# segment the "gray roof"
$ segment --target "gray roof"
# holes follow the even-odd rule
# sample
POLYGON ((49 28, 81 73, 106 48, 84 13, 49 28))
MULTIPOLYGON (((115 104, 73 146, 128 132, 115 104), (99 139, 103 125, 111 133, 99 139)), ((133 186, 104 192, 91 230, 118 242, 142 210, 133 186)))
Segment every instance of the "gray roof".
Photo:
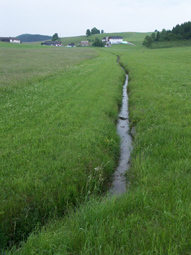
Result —
MULTIPOLYGON (((108 39, 123 39, 123 37, 119 36, 112 36, 108 37, 108 39)), ((101 40, 106 40, 106 37, 105 37, 101 40)))
POLYGON ((15 40, 19 40, 19 41, 21 40, 16 37, 0 37, 0 41, 10 41, 10 39, 15 40))
POLYGON ((43 45, 53 45, 60 44, 61 46, 62 43, 58 41, 46 41, 40 44, 43 45))
POLYGON ((109 39, 123 39, 123 37, 119 36, 110 36, 109 39))

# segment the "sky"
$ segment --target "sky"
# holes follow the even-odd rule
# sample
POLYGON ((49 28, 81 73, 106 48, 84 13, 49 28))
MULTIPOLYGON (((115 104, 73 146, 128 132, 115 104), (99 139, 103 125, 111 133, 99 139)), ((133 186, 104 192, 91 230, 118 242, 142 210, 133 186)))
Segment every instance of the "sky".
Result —
POLYGON ((0 7, 0 37, 5 37, 9 36, 14 37, 25 33, 34 34, 48 35, 52 36, 54 33, 58 33, 59 37, 63 37, 85 35, 87 29, 91 29, 94 27, 107 33, 116 32, 152 32, 157 29, 158 31, 171 29, 178 24, 191 21, 191 17, 190 13, 191 7, 191 0, 115 0, 59 0, 1 0, 0 7))

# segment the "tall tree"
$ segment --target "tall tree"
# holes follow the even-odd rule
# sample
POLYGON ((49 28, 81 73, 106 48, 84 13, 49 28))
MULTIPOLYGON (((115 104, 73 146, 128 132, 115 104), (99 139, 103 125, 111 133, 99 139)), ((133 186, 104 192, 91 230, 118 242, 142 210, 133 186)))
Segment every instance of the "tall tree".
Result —
POLYGON ((86 31, 86 35, 89 36, 91 35, 90 29, 87 29, 86 31))
POLYGON ((91 34, 100 34, 100 30, 99 30, 95 27, 91 29, 91 34))
POLYGON ((143 42, 143 46, 144 45, 151 48, 152 42, 157 41, 173 41, 187 39, 191 39, 191 22, 189 21, 190 22, 186 22, 180 25, 176 25, 172 30, 167 30, 163 29, 160 33, 159 31, 155 34, 156 33, 152 33, 151 36, 146 36, 143 42))
POLYGON ((55 33, 52 38, 52 41, 55 41, 59 39, 58 34, 59 33, 55 33))
POLYGON ((144 45, 149 48, 152 46, 152 41, 153 43, 152 37, 147 35, 144 40, 143 42, 143 46, 144 45))
POLYGON ((153 41, 155 41, 156 37, 155 39, 155 33, 152 33, 151 36, 153 41))
POLYGON ((156 41, 159 41, 160 37, 160 34, 158 30, 156 37, 156 41))

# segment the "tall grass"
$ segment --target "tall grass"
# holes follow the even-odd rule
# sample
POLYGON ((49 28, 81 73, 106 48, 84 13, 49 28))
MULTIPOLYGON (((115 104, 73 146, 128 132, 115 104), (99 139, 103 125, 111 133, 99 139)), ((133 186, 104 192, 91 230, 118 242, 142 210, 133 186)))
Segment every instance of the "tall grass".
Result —
MULTIPOLYGON (((7 66, 7 73, 5 82, 1 91, 0 112, 0 163, 1 167, 0 174, 0 196, 1 200, 0 213, 0 239, 1 247, 7 244, 11 245, 25 239, 30 231, 35 227, 44 224, 48 219, 64 215, 68 206, 77 204, 84 200, 87 195, 102 193, 116 165, 119 153, 119 139, 116 133, 115 124, 117 117, 121 96, 124 77, 124 73, 116 63, 116 57, 102 53, 99 57, 84 61, 84 59, 96 56, 96 52, 76 50, 72 54, 67 51, 58 51, 63 56, 58 59, 60 63, 57 71, 51 69, 51 65, 46 63, 47 56, 41 59, 40 56, 49 52, 43 49, 36 52, 36 49, 28 51, 22 55, 32 56, 33 64, 29 64, 34 70, 28 78, 25 69, 27 60, 19 60, 15 68, 22 75, 18 79, 19 83, 14 83, 14 71, 12 64, 5 61, 7 66), (44 64, 49 66, 44 79, 44 69, 39 67, 39 59, 44 64), (36 79, 36 72, 38 76, 41 79, 36 79)), ((11 49, 10 53, 16 53, 11 58, 16 59, 18 53, 11 49)), ((50 52, 57 54, 56 49, 50 52)))
POLYGON ((95 200, 82 205, 77 212, 73 212, 63 220, 49 224, 41 233, 31 235, 26 244, 19 250, 14 250, 15 254, 119 254, 190 254, 191 248, 190 234, 191 230, 190 196, 191 188, 190 184, 191 180, 190 168, 191 162, 190 152, 191 142, 190 128, 191 124, 191 107, 189 101, 191 94, 191 61, 191 51, 189 47, 155 50, 147 50, 138 47, 128 50, 121 46, 108 50, 121 56, 121 62, 130 75, 129 93, 130 115, 131 126, 134 130, 134 147, 131 160, 131 168, 127 176, 129 183, 129 192, 120 197, 111 199, 95 200))

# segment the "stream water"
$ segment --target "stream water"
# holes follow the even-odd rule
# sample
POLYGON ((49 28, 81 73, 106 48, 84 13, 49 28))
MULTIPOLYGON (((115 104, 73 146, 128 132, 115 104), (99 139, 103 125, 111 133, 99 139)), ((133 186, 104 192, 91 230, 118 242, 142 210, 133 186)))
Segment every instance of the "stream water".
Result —
POLYGON ((118 119, 117 130, 118 133, 121 139, 120 151, 121 151, 120 157, 119 164, 113 176, 113 183, 109 193, 112 195, 119 195, 125 192, 126 192, 126 180, 124 175, 127 170, 128 170, 129 166, 129 161, 132 148, 132 139, 130 134, 129 133, 129 122, 128 101, 128 96, 127 92, 128 80, 128 75, 126 75, 126 78, 125 83, 123 87, 123 92, 122 105, 118 119))

